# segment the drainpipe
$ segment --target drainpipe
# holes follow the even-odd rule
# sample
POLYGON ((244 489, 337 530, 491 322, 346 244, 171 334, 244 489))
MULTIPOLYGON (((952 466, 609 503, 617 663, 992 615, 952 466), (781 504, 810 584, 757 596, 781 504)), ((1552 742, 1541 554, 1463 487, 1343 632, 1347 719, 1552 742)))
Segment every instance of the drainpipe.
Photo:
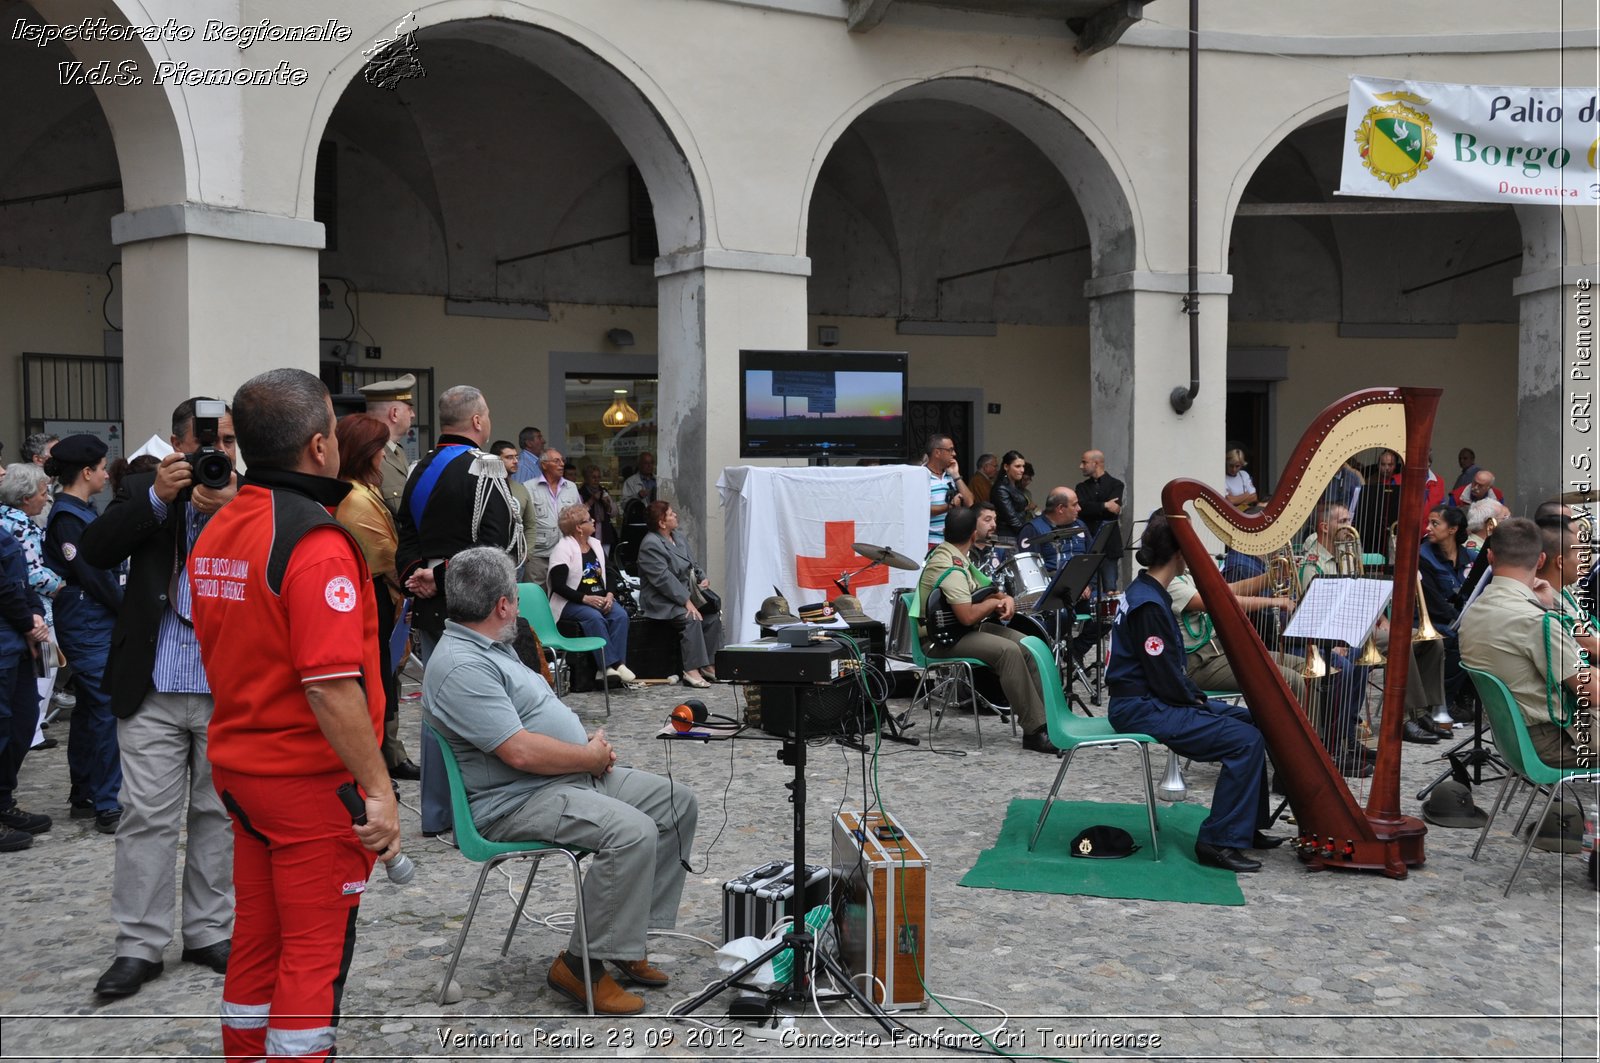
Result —
POLYGON ((1188 177, 1188 291, 1182 303, 1182 311, 1189 316, 1190 379, 1187 389, 1181 386, 1173 389, 1168 400, 1180 416, 1191 408, 1200 388, 1198 257, 1198 18, 1199 0, 1190 0, 1189 8, 1188 177))

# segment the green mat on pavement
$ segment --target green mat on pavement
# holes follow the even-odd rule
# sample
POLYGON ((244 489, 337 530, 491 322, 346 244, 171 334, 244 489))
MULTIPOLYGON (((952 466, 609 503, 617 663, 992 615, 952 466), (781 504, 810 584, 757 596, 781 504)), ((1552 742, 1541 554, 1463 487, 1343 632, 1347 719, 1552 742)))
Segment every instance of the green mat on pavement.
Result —
POLYGON ((1193 853, 1196 831, 1209 813, 1206 808, 1186 803, 1159 806, 1157 813, 1161 828, 1161 859, 1153 861, 1145 805, 1056 801, 1033 852, 1026 847, 1043 804, 1042 800, 1012 799, 998 838, 960 882, 960 886, 1030 892, 1242 906, 1245 902, 1234 872, 1199 865, 1193 853), (1120 827, 1130 833, 1139 849, 1127 858, 1111 860, 1070 857, 1070 842, 1083 828, 1098 824, 1120 827))

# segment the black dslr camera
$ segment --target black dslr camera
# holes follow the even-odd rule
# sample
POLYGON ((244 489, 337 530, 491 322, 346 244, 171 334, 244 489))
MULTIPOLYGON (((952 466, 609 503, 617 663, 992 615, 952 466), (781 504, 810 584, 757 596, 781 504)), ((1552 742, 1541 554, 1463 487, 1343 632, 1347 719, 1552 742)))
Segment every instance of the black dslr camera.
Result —
POLYGON ((220 418, 226 415, 226 403, 220 400, 196 400, 192 429, 199 446, 195 452, 183 456, 191 467, 194 481, 211 489, 223 489, 229 485, 234 468, 232 460, 227 453, 217 447, 220 418))

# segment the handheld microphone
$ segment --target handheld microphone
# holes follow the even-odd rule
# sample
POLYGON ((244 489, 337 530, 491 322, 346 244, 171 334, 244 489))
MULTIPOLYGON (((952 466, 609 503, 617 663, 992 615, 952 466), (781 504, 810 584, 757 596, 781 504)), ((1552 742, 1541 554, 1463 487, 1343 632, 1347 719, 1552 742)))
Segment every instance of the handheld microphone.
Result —
MULTIPOLYGON (((365 825, 367 821, 364 801, 353 782, 347 782, 337 788, 337 795, 351 815, 352 825, 365 825)), ((397 885, 407 885, 415 876, 415 863, 403 853, 399 853, 389 861, 383 863, 387 876, 391 882, 397 885)))

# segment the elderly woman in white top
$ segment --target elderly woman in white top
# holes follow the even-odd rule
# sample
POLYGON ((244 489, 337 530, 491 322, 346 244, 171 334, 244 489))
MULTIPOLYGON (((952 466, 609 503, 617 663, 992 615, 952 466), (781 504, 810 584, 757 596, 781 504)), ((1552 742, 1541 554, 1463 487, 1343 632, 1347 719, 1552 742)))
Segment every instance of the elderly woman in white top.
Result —
MULTIPOLYGON (((64 583, 63 578, 49 567, 44 560, 44 532, 35 519, 49 503, 49 479, 41 466, 29 462, 9 465, 0 481, 0 533, 12 536, 21 546, 28 568, 28 581, 43 602, 45 623, 53 625, 52 601, 64 583)), ((42 723, 54 683, 57 668, 55 652, 46 653, 47 674, 38 680, 41 707, 32 746, 48 748, 42 729, 42 723)))
POLYGON ((586 504, 566 505, 558 515, 558 528, 563 535, 550 554, 547 581, 553 613, 557 619, 575 619, 586 636, 605 638, 607 646, 595 652, 597 664, 606 675, 630 683, 637 679, 626 663, 630 617, 617 601, 613 586, 609 581, 604 554, 595 535, 595 523, 586 504))
POLYGON ((640 544, 637 564, 641 580, 640 609, 648 619, 673 621, 679 628, 684 682, 693 687, 708 687, 716 677, 711 665, 715 652, 724 644, 720 612, 705 615, 693 602, 693 588, 708 589, 710 584, 696 566, 689 544, 675 535, 678 524, 677 514, 666 500, 657 500, 647 507, 646 523, 650 530, 640 544))

